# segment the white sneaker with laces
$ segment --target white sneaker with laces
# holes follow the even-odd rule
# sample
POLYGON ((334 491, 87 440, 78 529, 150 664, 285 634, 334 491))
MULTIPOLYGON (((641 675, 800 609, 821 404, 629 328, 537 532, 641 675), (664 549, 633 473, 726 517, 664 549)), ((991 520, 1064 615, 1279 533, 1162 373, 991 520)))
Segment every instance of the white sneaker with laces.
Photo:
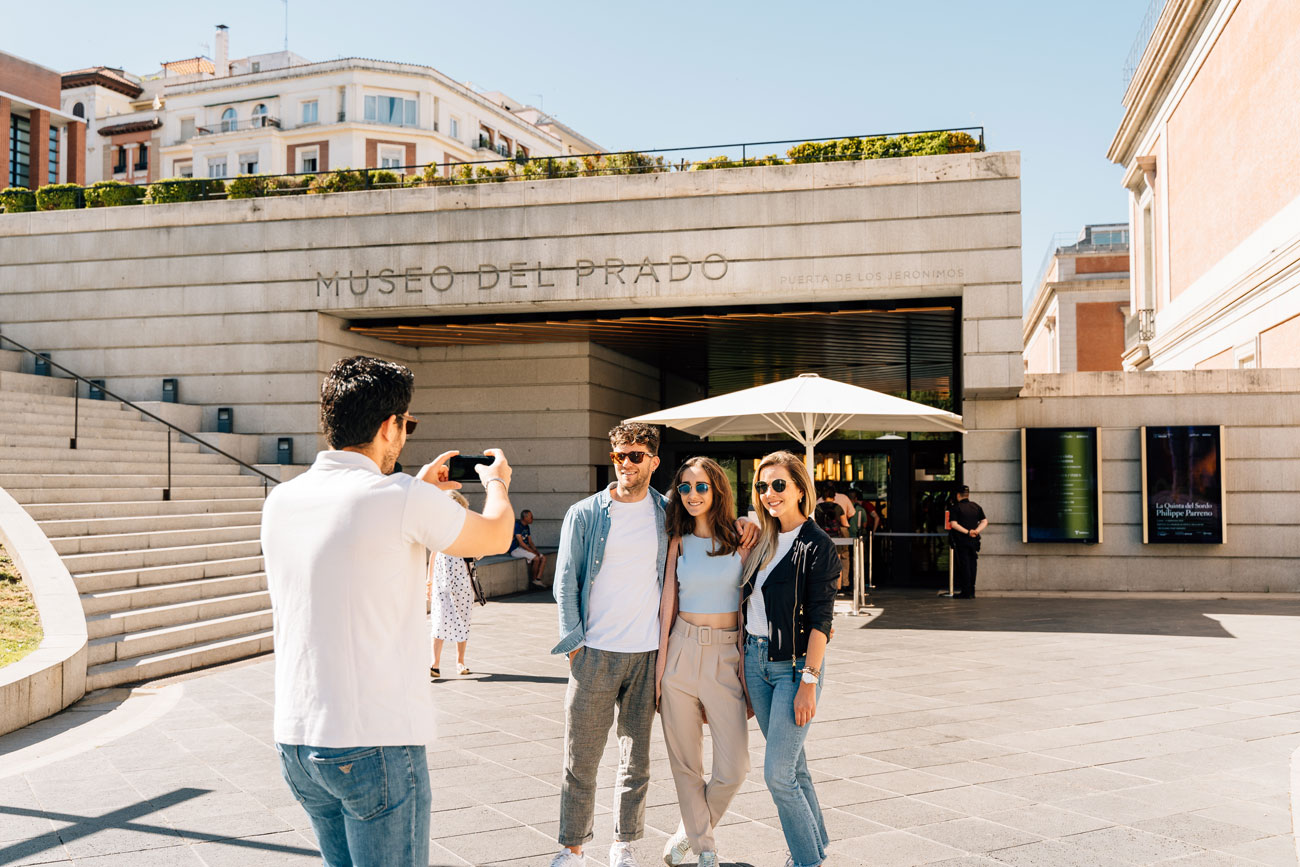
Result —
POLYGON ((640 867, 635 859, 630 843, 626 842, 616 842, 611 845, 609 860, 610 867, 640 867))
POLYGON ((698 867, 717 867, 718 863, 718 857, 716 852, 712 851, 705 851, 700 854, 698 860, 698 867))
POLYGON ((683 826, 679 824, 677 831, 667 840, 663 854, 663 862, 670 867, 679 867, 684 861, 690 849, 689 840, 683 826))
POLYGON ((550 867, 585 867, 586 863, 584 855, 576 854, 566 847, 561 849, 559 853, 553 858, 550 867))

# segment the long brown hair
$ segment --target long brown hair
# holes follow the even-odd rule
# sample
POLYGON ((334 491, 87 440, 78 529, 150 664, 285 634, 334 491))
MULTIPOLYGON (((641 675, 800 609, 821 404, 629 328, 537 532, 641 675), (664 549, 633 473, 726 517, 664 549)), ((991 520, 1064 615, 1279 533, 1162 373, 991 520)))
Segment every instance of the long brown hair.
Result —
POLYGON ((778 451, 765 456, 761 461, 753 476, 755 486, 751 493, 760 528, 760 538, 745 562, 744 577, 746 581, 760 569, 765 566, 775 553, 780 526, 776 518, 772 517, 762 505, 756 485, 763 469, 769 466, 783 466, 802 495, 800 510, 806 520, 812 515, 816 506, 813 480, 802 458, 788 451, 778 451))
POLYGON ((691 468, 701 469, 708 479, 712 492, 712 503, 706 517, 711 527, 713 544, 710 556, 729 556, 737 551, 740 541, 740 534, 737 528, 735 498, 727 476, 720 465, 709 457, 691 457, 678 468, 669 491, 666 518, 667 529, 670 536, 681 537, 693 534, 696 519, 687 511, 677 490, 677 486, 682 483, 684 473, 691 468))

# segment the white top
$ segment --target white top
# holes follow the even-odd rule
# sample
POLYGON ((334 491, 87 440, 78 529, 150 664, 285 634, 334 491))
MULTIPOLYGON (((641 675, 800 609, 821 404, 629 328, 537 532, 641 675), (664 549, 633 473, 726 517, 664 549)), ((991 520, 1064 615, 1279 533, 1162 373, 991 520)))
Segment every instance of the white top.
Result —
POLYGON ((746 632, 761 637, 769 637, 770 627, 766 614, 765 605, 761 591, 765 580, 790 550, 795 539, 803 527, 802 523, 790 531, 778 533, 776 549, 771 559, 757 573, 754 590, 747 603, 746 616, 746 632))
POLYGON ((852 518, 856 511, 856 509, 847 495, 843 493, 834 493, 834 502, 841 506, 844 512, 846 518, 852 518))
POLYGON ((657 565, 659 532, 656 511, 650 496, 634 503, 623 503, 612 499, 610 505, 610 527, 602 565, 592 580, 587 613, 584 644, 599 650, 630 653, 658 650, 660 634, 659 611, 661 589, 657 565))
POLYGON ((280 743, 326 747, 421 745, 435 740, 434 711, 427 671, 429 658, 424 607, 426 549, 439 550, 451 544, 461 532, 466 511, 436 487, 402 473, 385 476, 370 458, 351 451, 322 451, 308 472, 272 489, 263 507, 261 539, 272 606, 275 649, 275 740, 280 743))

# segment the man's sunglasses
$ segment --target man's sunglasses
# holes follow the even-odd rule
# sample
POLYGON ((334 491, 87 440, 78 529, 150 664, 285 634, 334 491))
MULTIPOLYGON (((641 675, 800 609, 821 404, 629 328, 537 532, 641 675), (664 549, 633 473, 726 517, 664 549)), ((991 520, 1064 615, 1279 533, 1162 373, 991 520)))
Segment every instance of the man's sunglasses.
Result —
POLYGON ((405 413, 394 416, 405 422, 405 432, 407 436, 411 436, 415 432, 419 420, 405 413))
POLYGON ((621 465, 624 460, 631 460, 633 464, 640 465, 647 457, 654 457, 650 453, 641 451, 623 452, 612 451, 608 454, 611 460, 615 465, 621 465))
MULTIPOLYGON (((772 481, 770 485, 771 489, 778 493, 785 492, 787 485, 787 480, 778 478, 772 481)), ((762 481, 756 481, 754 486, 759 495, 765 494, 769 487, 769 483, 762 481)))
MULTIPOLYGON (((693 485, 696 492, 702 494, 710 491, 710 485, 706 482, 698 482, 693 485)), ((678 493, 684 496, 691 492, 692 485, 689 483, 682 483, 677 486, 678 493)))

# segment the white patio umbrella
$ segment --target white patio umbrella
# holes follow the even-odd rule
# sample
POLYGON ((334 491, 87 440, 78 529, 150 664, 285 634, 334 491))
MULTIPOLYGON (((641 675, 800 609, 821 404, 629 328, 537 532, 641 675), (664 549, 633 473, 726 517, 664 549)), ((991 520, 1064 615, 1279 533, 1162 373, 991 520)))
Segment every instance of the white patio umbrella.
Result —
POLYGON ((782 431, 805 446, 807 468, 812 472, 815 446, 835 432, 842 429, 865 430, 965 432, 960 416, 940 409, 812 374, 802 374, 796 377, 635 417, 626 421, 664 425, 699 436, 762 434, 782 431))

